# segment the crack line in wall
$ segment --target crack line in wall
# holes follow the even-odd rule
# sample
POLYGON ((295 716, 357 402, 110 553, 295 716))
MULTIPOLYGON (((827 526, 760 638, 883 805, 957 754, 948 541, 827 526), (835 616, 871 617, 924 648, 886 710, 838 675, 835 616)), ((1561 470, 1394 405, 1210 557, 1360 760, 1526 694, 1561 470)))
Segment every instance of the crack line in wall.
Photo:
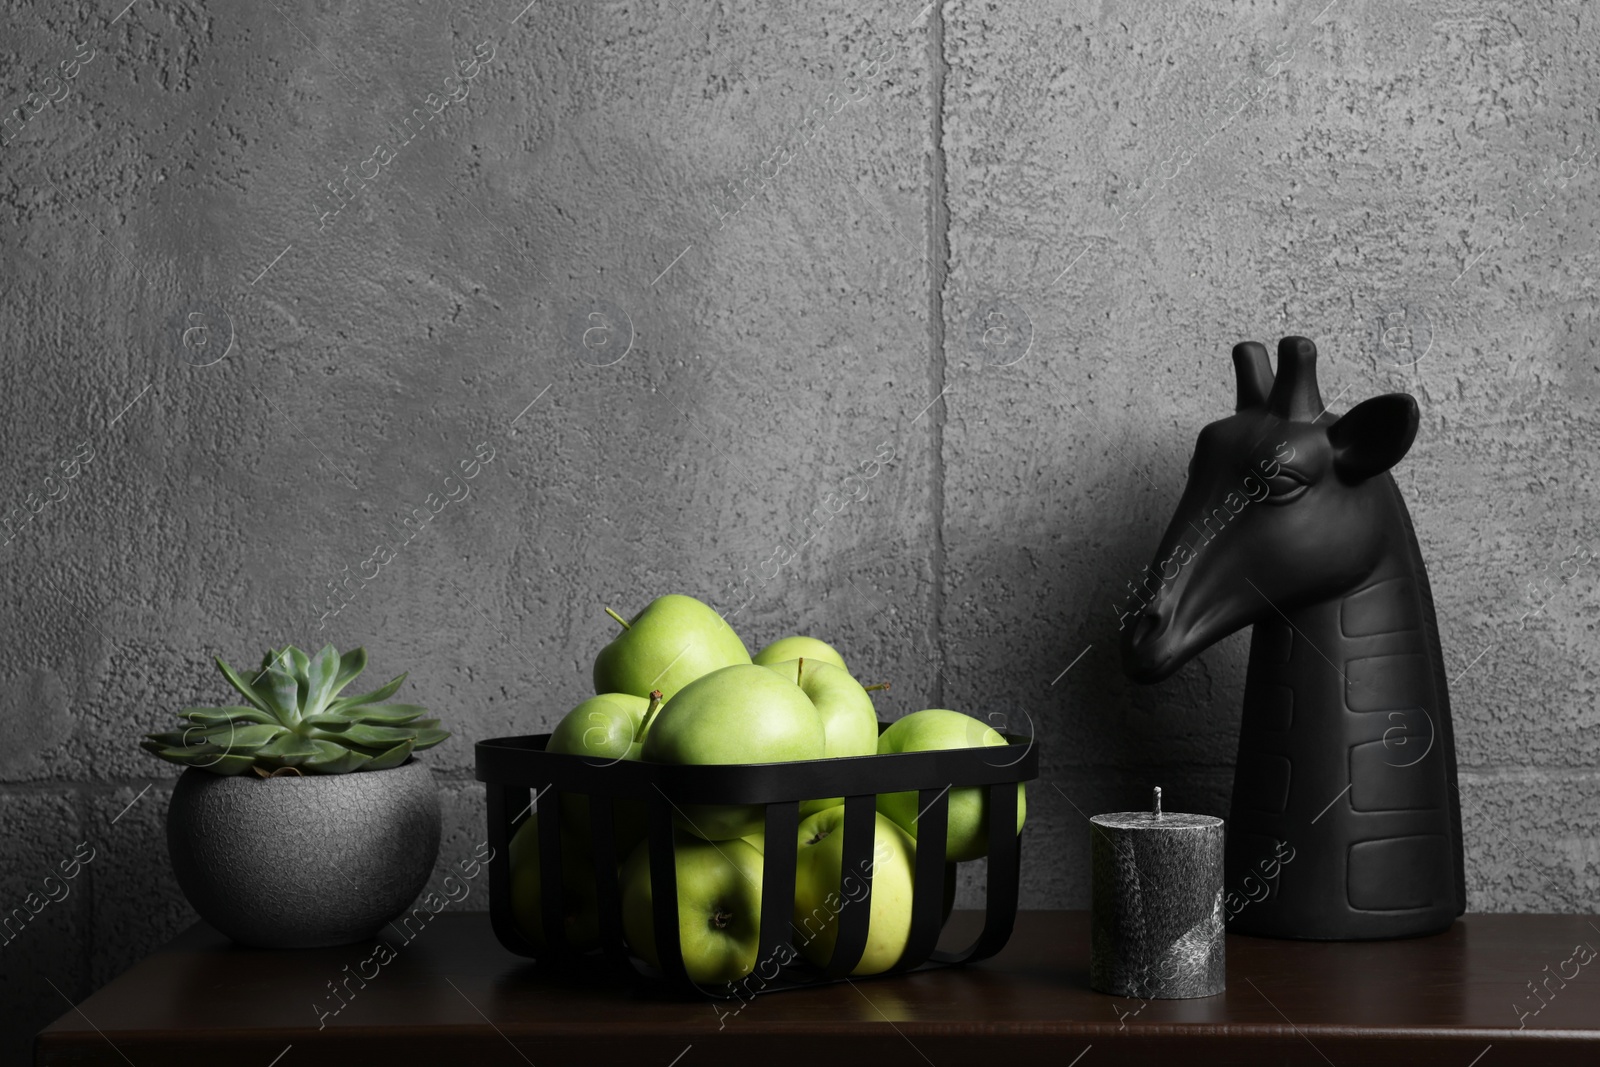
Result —
POLYGON ((942 398, 946 388, 947 374, 944 288, 948 275, 949 239, 949 210, 943 137, 943 117, 947 68, 943 52, 943 7, 939 4, 929 17, 930 111, 931 115, 930 192, 931 216, 928 227, 930 386, 936 399, 930 417, 931 475, 931 499, 933 546, 930 558, 932 573, 932 631, 938 669, 934 673, 933 707, 946 707, 943 628, 945 599, 946 551, 944 535, 945 511, 945 471, 943 449, 946 404, 942 398))

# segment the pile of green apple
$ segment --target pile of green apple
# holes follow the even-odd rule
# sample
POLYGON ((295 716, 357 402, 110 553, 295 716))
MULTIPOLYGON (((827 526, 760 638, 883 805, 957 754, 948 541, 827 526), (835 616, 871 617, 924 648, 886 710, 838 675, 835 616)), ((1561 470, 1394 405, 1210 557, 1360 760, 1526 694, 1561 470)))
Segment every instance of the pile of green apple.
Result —
MULTIPOLYGON (((744 642, 712 608, 693 597, 667 594, 628 620, 606 609, 623 629, 594 659, 594 695, 566 714, 549 737, 546 750, 611 761, 634 760, 682 765, 754 764, 1007 744, 998 732, 968 715, 932 708, 903 717, 880 733, 870 691, 851 674, 842 656, 829 644, 809 636, 782 637, 751 657, 744 642)), ((738 980, 755 969, 762 890, 765 815, 761 805, 675 805, 675 861, 681 952, 690 978, 701 983, 738 980)), ((806 800, 800 805, 793 946, 818 966, 827 963, 838 935, 838 913, 855 899, 856 876, 843 873, 843 797, 806 800)), ((895 966, 909 938, 918 811, 915 791, 877 796, 868 943, 854 975, 878 974, 895 966)), ((599 929, 587 799, 562 793, 561 836, 565 937, 579 951, 599 946, 599 929)), ((643 803, 632 801, 614 807, 625 938, 635 954, 657 964, 643 803)), ((542 925, 537 820, 529 817, 513 838, 510 854, 513 914, 537 950, 546 946, 542 925)), ((987 797, 980 786, 949 790, 945 911, 953 900, 955 862, 987 855, 987 797)), ((1025 790, 1018 783, 1018 833, 1025 819, 1025 790)))

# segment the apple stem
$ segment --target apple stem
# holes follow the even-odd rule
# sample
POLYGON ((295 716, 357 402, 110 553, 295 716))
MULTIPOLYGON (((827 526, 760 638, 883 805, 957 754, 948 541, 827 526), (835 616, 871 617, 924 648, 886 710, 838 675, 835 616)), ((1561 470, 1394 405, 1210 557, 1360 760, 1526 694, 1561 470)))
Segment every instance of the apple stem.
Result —
POLYGON ((797 657, 797 668, 796 685, 800 684, 803 671, 804 657, 797 657))
POLYGON ((862 687, 867 692, 877 691, 888 691, 891 687, 891 683, 884 682, 862 687))
POLYGON ((653 690, 650 694, 650 701, 646 711, 633 738, 636 743, 642 741, 650 723, 663 702, 662 690, 653 690))
POLYGON ((625 630, 631 629, 631 624, 616 612, 609 607, 605 607, 604 611, 621 626, 625 630))

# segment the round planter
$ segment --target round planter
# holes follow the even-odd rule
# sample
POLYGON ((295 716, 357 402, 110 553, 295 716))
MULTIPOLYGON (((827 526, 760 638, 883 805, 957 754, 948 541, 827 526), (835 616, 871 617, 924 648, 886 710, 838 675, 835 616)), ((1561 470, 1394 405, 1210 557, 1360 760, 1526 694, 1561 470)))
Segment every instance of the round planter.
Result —
POLYGON ((441 818, 438 791, 428 766, 412 758, 399 768, 336 775, 286 776, 264 779, 255 775, 221 776, 199 768, 186 769, 174 788, 167 820, 168 851, 180 888, 203 919, 240 944, 274 948, 305 948, 339 945, 368 939, 415 901, 433 870, 440 846, 441 818))

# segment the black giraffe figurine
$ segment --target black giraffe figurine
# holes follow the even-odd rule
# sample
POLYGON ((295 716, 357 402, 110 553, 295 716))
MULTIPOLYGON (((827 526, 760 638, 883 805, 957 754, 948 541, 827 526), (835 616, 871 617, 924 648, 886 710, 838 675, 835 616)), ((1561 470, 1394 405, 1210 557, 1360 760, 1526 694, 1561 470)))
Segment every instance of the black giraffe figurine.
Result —
POLYGON ((1143 684, 1166 679, 1203 648, 1249 624, 1253 629, 1226 848, 1226 897, 1233 932, 1284 938, 1355 940, 1422 935, 1448 929, 1466 902, 1452 723, 1432 595, 1409 514, 1389 469, 1408 452, 1418 427, 1415 399, 1396 392, 1365 400, 1340 417, 1325 410, 1315 377, 1316 347, 1309 339, 1288 336, 1279 343, 1276 379, 1260 343, 1236 345, 1237 411, 1200 431, 1182 498, 1128 610, 1121 612, 1124 671, 1143 684))

